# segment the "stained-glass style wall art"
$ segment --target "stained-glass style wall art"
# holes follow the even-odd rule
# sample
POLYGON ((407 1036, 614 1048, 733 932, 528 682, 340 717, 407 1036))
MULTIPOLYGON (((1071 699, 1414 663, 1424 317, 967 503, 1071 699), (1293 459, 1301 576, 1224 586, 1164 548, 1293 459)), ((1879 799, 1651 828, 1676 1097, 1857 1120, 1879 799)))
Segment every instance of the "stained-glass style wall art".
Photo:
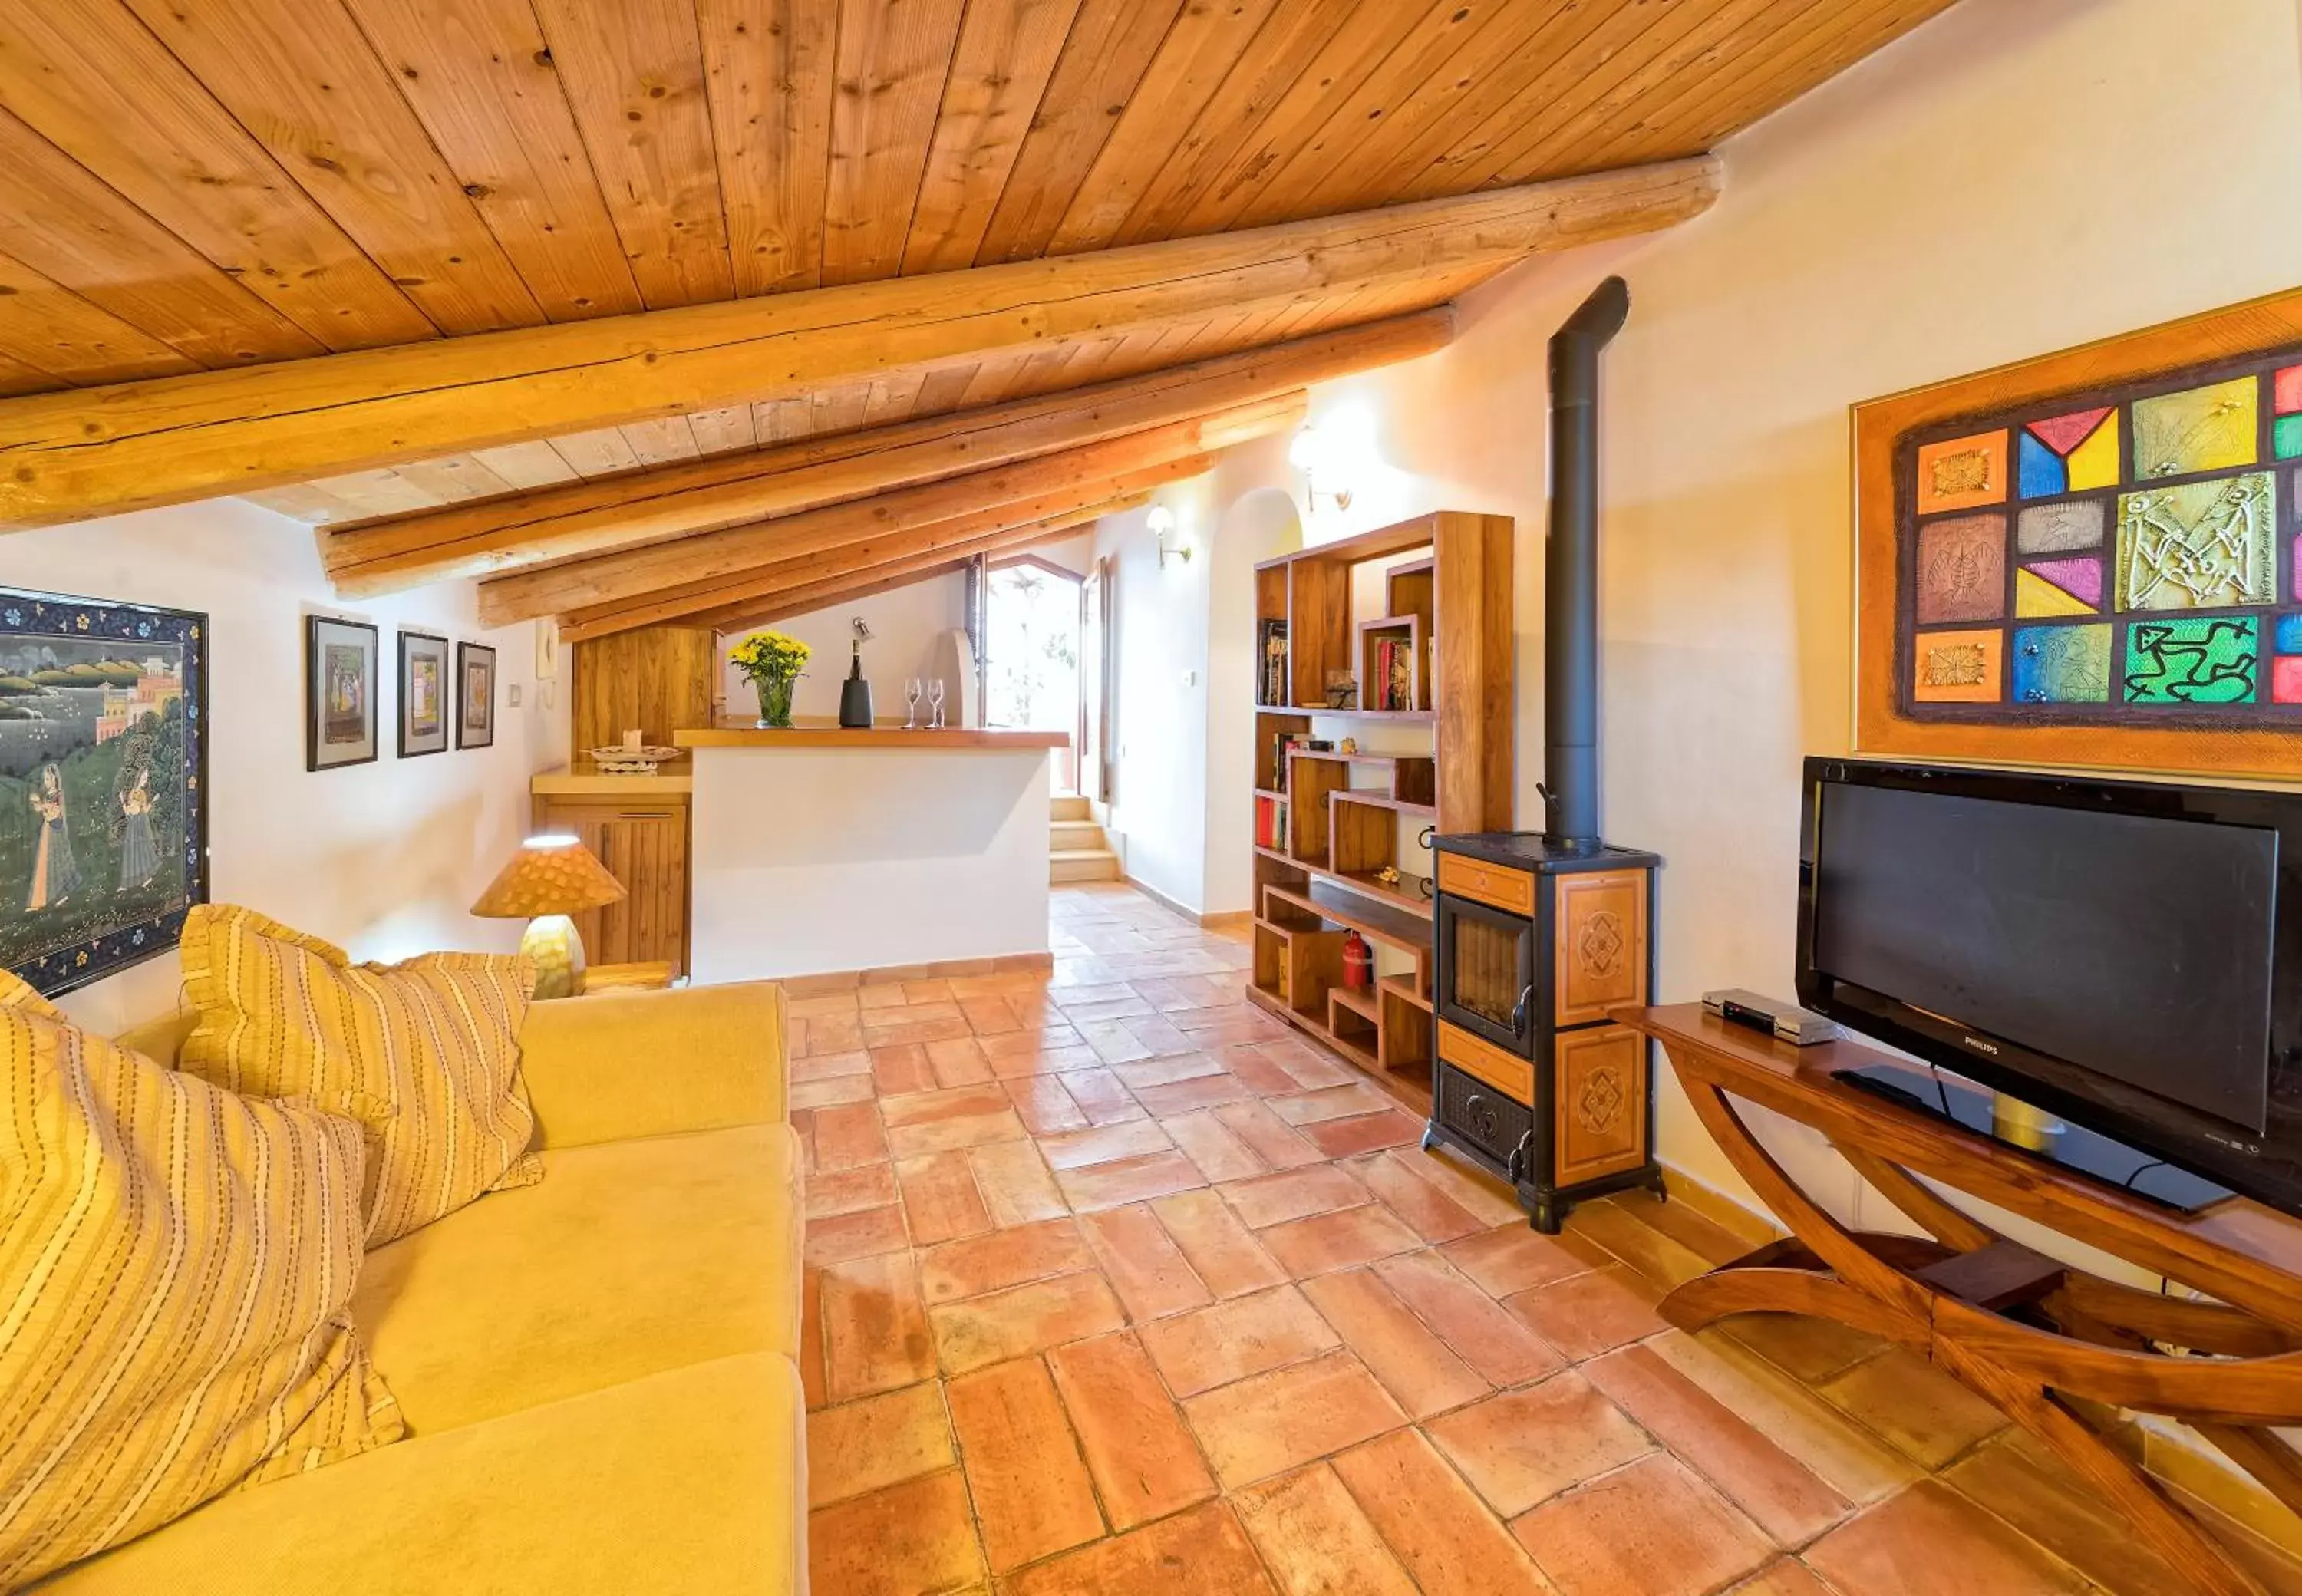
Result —
POLYGON ((2302 780, 2302 286, 1964 376, 1938 374, 1914 388, 1854 405, 1856 574, 1854 752, 1881 757, 2302 780))
POLYGON ((2302 727, 2302 471, 2280 466, 2302 456, 2302 357, 2291 348, 2139 381, 2107 391, 2057 395, 1910 429, 1895 444, 1897 710, 1912 720, 2016 726, 2302 727))

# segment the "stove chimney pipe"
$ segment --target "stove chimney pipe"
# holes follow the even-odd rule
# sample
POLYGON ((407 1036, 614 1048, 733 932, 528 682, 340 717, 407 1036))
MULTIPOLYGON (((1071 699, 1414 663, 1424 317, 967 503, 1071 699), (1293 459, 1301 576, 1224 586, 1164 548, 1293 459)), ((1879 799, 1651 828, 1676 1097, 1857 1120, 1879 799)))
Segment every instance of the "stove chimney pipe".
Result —
POLYGON ((1600 845, 1597 650, 1598 356, 1625 324, 1630 305, 1626 284, 1618 275, 1603 281, 1550 340, 1550 500, 1546 548, 1544 838, 1551 846, 1589 853, 1600 845))

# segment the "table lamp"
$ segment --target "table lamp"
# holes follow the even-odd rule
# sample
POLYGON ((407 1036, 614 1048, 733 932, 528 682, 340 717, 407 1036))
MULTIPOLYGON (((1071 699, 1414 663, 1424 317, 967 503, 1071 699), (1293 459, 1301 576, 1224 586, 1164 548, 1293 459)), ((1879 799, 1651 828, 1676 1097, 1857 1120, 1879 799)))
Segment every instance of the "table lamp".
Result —
POLYGON ((573 834, 545 834, 528 838, 470 911, 477 917, 529 919, 519 946, 539 967, 534 997, 556 999, 583 991, 585 960, 582 939, 570 916, 622 900, 626 891, 573 834))

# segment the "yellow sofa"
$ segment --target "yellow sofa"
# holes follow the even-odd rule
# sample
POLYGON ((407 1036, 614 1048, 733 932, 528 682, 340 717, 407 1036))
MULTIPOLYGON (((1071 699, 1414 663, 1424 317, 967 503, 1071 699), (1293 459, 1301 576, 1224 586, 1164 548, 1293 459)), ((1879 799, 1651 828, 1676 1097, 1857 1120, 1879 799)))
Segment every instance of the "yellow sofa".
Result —
MULTIPOLYGON (((744 985, 538 1003, 522 1032, 523 1069, 548 1174, 536 1186, 495 1193, 368 1255, 353 1308, 376 1363, 405 1410, 407 1440, 315 1473, 229 1493, 164 1528, 40 1583, 41 1596, 781 1596, 805 1590, 804 1416, 799 1374, 802 1162, 787 1115, 786 1011, 780 987, 744 985)), ((150 1055, 172 1062, 190 1022, 182 1020, 122 1038, 150 1055)))

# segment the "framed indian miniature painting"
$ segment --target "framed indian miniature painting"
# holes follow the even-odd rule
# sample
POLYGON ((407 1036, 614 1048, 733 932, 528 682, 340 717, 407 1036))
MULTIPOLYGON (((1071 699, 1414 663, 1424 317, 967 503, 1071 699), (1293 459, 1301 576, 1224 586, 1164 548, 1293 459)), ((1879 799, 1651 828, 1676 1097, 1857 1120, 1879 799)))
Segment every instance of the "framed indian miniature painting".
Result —
POLYGON ((450 691, 449 642, 443 636, 404 630, 398 633, 398 756, 404 759, 443 752, 448 749, 450 691))
POLYGON ((379 740, 377 701, 378 629, 371 625, 313 615, 307 617, 306 684, 307 771, 316 771, 366 763, 378 759, 379 740))
POLYGON ((2215 774, 2302 775, 2302 290, 1855 407, 1858 586, 1856 752, 1880 755, 2215 774))
POLYGON ((494 740, 497 653, 493 647, 460 642, 458 645, 458 710, 457 745, 459 750, 491 746, 494 740))
POLYGON ((46 995, 62 993, 177 946, 187 909, 208 898, 206 769, 206 617, 187 611, 0 589, 0 962, 46 995))

